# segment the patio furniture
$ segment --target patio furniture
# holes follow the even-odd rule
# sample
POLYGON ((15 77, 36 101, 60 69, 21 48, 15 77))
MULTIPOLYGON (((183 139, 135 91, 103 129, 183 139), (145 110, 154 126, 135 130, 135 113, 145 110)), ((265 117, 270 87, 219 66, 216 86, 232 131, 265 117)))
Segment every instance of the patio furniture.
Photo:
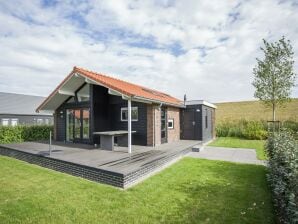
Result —
MULTIPOLYGON (((100 137, 100 147, 101 149, 113 151, 114 149, 114 138, 117 137, 118 143, 119 145, 128 147, 128 131, 124 130, 118 130, 116 131, 111 131, 97 132, 93 132, 94 135, 99 135, 100 137)), ((131 131, 131 133, 136 133, 136 131, 131 131)))

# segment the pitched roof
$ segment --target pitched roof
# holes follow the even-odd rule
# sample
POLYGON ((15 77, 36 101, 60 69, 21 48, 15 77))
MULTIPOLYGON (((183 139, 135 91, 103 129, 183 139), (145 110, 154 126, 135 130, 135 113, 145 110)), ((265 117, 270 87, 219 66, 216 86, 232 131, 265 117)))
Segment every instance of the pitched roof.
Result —
POLYGON ((84 69, 82 68, 74 67, 74 72, 77 72, 84 75, 93 80, 107 87, 117 91, 128 96, 135 96, 142 97, 146 99, 154 100, 166 103, 177 105, 181 105, 181 101, 180 100, 169 95, 165 93, 145 87, 125 81, 105 75, 84 69))
MULTIPOLYGON (((27 95, 12 93, 0 92, 0 114, 4 114, 9 115, 7 114, 20 115, 40 115, 35 112, 36 107, 42 103, 45 99, 45 97, 37 96, 27 95)), ((49 114, 42 114, 45 115, 51 115, 49 114)))
POLYGON ((128 97, 132 97, 132 100, 142 100, 170 105, 179 107, 183 106, 182 101, 167 94, 162 92, 145 87, 125 81, 109 76, 81 68, 75 66, 72 71, 49 96, 36 110, 41 110, 44 106, 63 86, 67 84, 74 75, 78 74, 92 81, 97 84, 105 87, 121 94, 128 97))

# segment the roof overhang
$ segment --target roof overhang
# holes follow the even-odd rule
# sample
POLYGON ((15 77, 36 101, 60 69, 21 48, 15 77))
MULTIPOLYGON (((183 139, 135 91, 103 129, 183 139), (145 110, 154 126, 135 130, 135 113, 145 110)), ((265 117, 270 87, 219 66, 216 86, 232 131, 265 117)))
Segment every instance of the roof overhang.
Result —
POLYGON ((211 103, 204 100, 189 100, 191 101, 186 101, 185 104, 186 106, 191 105, 203 105, 216 109, 217 107, 217 106, 211 103))
POLYGON ((165 102, 155 100, 141 97, 137 96, 130 96, 126 94, 120 92, 94 80, 87 77, 83 74, 77 72, 73 70, 62 82, 46 99, 36 110, 38 113, 41 112, 53 113, 57 108, 66 101, 69 97, 74 96, 76 91, 85 83, 102 86, 108 89, 108 93, 111 95, 121 96, 123 99, 127 100, 129 99, 133 101, 145 103, 150 104, 155 103, 184 108, 184 104, 178 105, 180 104, 172 104, 165 102))

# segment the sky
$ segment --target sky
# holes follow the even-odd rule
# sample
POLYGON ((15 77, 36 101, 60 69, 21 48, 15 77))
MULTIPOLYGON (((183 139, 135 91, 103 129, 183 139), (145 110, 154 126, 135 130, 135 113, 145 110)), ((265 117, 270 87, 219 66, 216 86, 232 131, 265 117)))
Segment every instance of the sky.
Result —
MULTIPOLYGON (((256 58, 262 58, 262 39, 269 41, 278 41, 283 35, 292 42, 295 63, 294 70, 298 74, 298 0, 287 1, 261 0, 233 1, 211 0, 139 0, 126 1, 118 0, 52 0, 18 0, 10 1, 0 0, 0 92, 10 92, 46 96, 69 74, 74 66, 81 67, 165 92, 180 99, 186 94, 188 100, 206 100, 212 102, 222 102, 254 99, 254 89, 251 83, 253 79, 252 71, 256 64, 256 58)), ((298 84, 293 90, 292 97, 298 97, 298 84)))

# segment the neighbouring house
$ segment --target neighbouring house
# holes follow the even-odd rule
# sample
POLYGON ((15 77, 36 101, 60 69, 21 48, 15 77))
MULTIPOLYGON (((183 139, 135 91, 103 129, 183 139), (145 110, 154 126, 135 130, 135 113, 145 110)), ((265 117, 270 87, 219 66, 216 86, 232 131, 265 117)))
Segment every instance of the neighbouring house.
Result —
POLYGON ((35 111, 37 106, 41 104, 45 99, 45 97, 28 95, 18 94, 12 93, 0 92, 0 125, 5 126, 28 125, 41 125, 46 124, 48 125, 53 124, 53 118, 52 114, 48 113, 38 113, 35 111))
POLYGON ((205 101, 190 101, 184 102, 165 93, 108 76, 81 68, 74 67, 72 71, 44 101, 37 109, 38 112, 54 113, 54 139, 59 141, 94 144, 100 144, 102 140, 96 133, 102 134, 108 131, 116 131, 127 130, 128 148, 132 145, 156 146, 165 143, 169 143, 183 139, 207 141, 215 137, 215 129, 214 125, 215 117, 215 106, 205 101))

